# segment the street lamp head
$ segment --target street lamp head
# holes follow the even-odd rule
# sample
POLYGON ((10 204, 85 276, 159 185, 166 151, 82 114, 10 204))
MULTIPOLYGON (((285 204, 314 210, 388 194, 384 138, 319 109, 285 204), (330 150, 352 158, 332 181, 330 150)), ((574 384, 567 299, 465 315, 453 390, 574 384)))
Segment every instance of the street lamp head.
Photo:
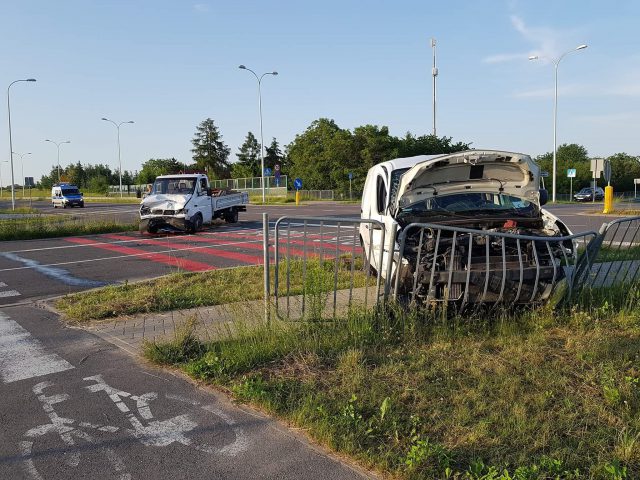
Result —
POLYGON ((135 122, 133 121, 128 121, 123 123, 132 124, 135 122))
POLYGON ((71 143, 69 139, 68 141, 60 142, 62 143, 66 143, 67 144, 71 143))
POLYGON ((588 45, 584 44, 577 46, 575 50, 580 50, 584 49, 588 47, 588 45))
POLYGON ((242 69, 246 69, 246 66, 244 65, 239 65, 239 67, 237 68, 242 69))
POLYGON ((272 75, 276 76, 279 74, 277 73, 279 72, 275 71, 271 73, 273 74, 272 75))
POLYGON ((531 60, 535 60, 539 59, 539 56, 537 55, 531 55, 533 56, 529 56, 528 59, 531 60))
POLYGON ((30 78, 25 80, 28 82, 36 82, 36 79, 32 78, 30 78))
POLYGON ((45 139, 45 142, 52 142, 53 144, 52 140, 49 139, 45 139))

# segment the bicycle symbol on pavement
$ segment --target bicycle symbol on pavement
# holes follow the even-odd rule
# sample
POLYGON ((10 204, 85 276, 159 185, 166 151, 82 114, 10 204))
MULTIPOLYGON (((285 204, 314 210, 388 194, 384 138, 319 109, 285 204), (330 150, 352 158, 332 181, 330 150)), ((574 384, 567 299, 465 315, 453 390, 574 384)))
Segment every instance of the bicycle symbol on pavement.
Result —
POLYGON ((25 434, 26 440, 20 442, 20 449, 26 471, 32 480, 44 480, 34 463, 33 448, 34 442, 40 437, 55 433, 69 449, 64 454, 64 463, 70 467, 76 467, 81 463, 80 451, 77 442, 99 445, 118 480, 131 480, 131 474, 127 473, 124 461, 114 450, 95 438, 96 432, 112 434, 118 432, 129 434, 145 446, 152 447, 164 447, 174 444, 181 444, 209 454, 215 453, 233 456, 245 450, 248 446, 248 441, 242 430, 233 419, 213 405, 202 405, 198 402, 178 396, 167 394, 164 399, 183 402, 193 407, 198 407, 221 418, 233 431, 235 438, 233 442, 222 447, 214 447, 206 443, 193 440, 188 434, 199 426, 189 413, 162 420, 156 420, 151 410, 151 404, 158 399, 158 394, 153 391, 137 396, 106 384, 101 374, 82 379, 93 384, 83 387, 91 393, 105 393, 125 417, 132 428, 83 422, 61 416, 56 410, 55 406, 70 399, 70 395, 65 393, 47 395, 44 391, 54 386, 54 382, 46 381, 37 384, 31 389, 40 402, 51 423, 45 424, 29 429, 25 434))

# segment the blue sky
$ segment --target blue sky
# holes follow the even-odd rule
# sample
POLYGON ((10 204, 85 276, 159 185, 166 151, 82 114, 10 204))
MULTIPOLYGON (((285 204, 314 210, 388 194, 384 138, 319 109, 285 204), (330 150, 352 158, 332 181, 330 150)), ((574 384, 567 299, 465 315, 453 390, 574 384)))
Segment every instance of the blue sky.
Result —
MULTIPOLYGON (((263 109, 265 144, 275 136, 284 146, 315 119, 329 116, 345 129, 369 123, 388 126, 394 135, 429 133, 432 129, 430 37, 438 41, 438 134, 473 142, 473 146, 511 150, 537 155, 552 150, 553 66, 548 60, 528 61, 529 54, 554 57, 585 42, 589 47, 566 57, 560 65, 558 143, 573 142, 585 145, 591 155, 608 155, 622 151, 639 155, 637 128, 640 123, 640 52, 637 29, 640 2, 632 1, 388 1, 174 1, 3 0, 0 5, 3 22, 0 62, 0 87, 20 78, 36 77, 37 83, 17 83, 11 89, 14 152, 33 152, 25 161, 25 175, 39 177, 56 162, 56 147, 43 139, 73 142, 61 147, 61 162, 105 163, 117 168, 116 127, 100 120, 104 115, 117 121, 135 120, 121 128, 123 169, 135 170, 150 157, 173 157, 190 162, 190 141, 198 123, 207 117, 214 118, 234 156, 248 131, 259 133, 256 79, 237 67, 242 63, 260 73, 277 69, 280 75, 263 80, 263 109)), ((6 106, 0 120, 0 160, 9 158, 6 106)), ((9 164, 1 162, 3 185, 8 184, 9 164)), ((16 182, 20 177, 20 161, 16 157, 16 182)))

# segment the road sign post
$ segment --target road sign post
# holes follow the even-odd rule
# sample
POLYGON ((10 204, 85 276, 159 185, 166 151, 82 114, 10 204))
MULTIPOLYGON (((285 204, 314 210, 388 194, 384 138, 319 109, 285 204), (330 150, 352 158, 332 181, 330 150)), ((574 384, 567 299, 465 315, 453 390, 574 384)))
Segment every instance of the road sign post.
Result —
POLYGON ((603 172, 604 168, 604 159, 600 158, 596 158, 591 160, 591 171, 593 175, 592 203, 595 203, 595 196, 597 185, 597 180, 603 172))
POLYGON ((276 164, 274 167, 274 171, 275 183, 276 187, 280 187, 281 169, 279 164, 276 164))
POLYGON ((576 175, 576 169, 567 169, 567 176, 570 180, 570 195, 569 200, 571 203, 572 199, 572 182, 576 175))
POLYGON ((300 190, 302 187, 302 181, 299 177, 294 180, 294 187, 296 190, 295 198, 296 204, 296 206, 298 206, 300 201, 300 190))
POLYGON ((637 198, 637 185, 640 184, 640 178, 636 178, 638 179, 634 179, 634 199, 637 198))
POLYGON ((348 175, 349 181, 349 191, 350 201, 352 201, 352 185, 353 173, 351 172, 350 171, 348 175))

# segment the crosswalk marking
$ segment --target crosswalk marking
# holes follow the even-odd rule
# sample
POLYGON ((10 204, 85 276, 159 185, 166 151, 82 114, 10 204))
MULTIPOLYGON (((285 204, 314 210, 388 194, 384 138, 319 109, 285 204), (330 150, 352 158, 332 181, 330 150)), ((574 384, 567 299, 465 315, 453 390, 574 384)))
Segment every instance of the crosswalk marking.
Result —
POLYGON ((69 363, 55 353, 48 353, 42 344, 16 322, 0 311, 0 377, 4 384, 59 372, 75 368, 69 363))

